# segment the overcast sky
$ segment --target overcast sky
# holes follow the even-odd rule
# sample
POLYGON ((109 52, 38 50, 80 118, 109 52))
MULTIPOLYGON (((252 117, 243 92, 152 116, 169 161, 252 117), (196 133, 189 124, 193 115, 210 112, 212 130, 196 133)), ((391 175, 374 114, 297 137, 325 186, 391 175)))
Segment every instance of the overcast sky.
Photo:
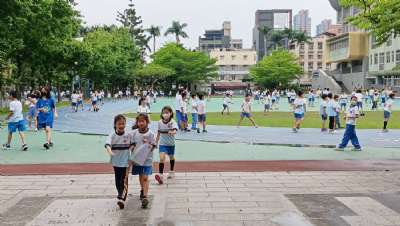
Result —
MULTIPOLYGON (((294 15, 301 9, 309 9, 312 20, 312 34, 315 34, 316 26, 324 19, 332 19, 333 22, 337 21, 335 12, 331 7, 328 0, 135 0, 136 7, 138 15, 142 16, 144 28, 153 25, 157 25, 162 27, 162 34, 168 26, 169 27, 173 20, 188 23, 189 27, 185 30, 190 35, 188 39, 183 40, 184 45, 188 47, 193 48, 198 45, 198 37, 203 34, 206 29, 221 29, 223 21, 232 21, 232 34, 233 38, 244 39, 244 48, 250 48, 252 41, 252 30, 254 26, 255 16, 256 9, 275 9, 279 8, 292 9, 294 15)), ((128 0, 75 0, 78 4, 77 8, 84 16, 83 20, 89 25, 116 24, 116 18, 117 12, 127 8, 128 0)), ((160 37, 158 41, 158 46, 163 43, 174 40, 174 37, 160 37)))

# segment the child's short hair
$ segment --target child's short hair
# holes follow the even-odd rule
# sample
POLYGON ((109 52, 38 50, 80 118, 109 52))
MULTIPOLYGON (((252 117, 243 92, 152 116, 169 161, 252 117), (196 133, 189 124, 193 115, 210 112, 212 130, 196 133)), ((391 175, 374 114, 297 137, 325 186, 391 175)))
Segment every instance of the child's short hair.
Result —
POLYGON ((247 97, 251 97, 252 95, 248 93, 244 96, 247 97))
POLYGON ((354 94, 351 98, 351 100, 356 99, 354 100, 358 101, 358 99, 354 94))
POLYGON ((196 94, 191 94, 191 97, 194 98, 196 97, 196 94))
POLYGON ((141 97, 139 100, 138 104, 139 106, 143 104, 141 103, 146 100, 145 99, 144 97, 141 97))
POLYGON ((165 110, 169 111, 171 114, 170 120, 171 119, 173 119, 174 115, 172 108, 169 106, 164 106, 162 109, 160 116, 161 119, 163 119, 162 114, 165 110))
POLYGON ((11 90, 9 95, 13 98, 17 98, 17 93, 14 89, 12 92, 11 90))
POLYGON ((326 96, 331 99, 332 99, 333 96, 332 93, 330 93, 326 96))
POLYGON ((126 117, 124 115, 120 114, 119 114, 115 116, 114 119, 114 130, 116 130, 116 125, 118 121, 123 120, 126 124, 126 117))
POLYGON ((339 97, 339 96, 335 94, 333 98, 336 99, 340 98, 339 97))
POLYGON ((389 96, 389 98, 394 99, 395 97, 395 93, 390 93, 389 96))
POLYGON ((302 96, 304 94, 300 89, 297 93, 298 96, 302 96))
POLYGON ((204 99, 204 95, 203 94, 199 94, 198 96, 200 100, 203 100, 204 99))
POLYGON ((326 94, 322 94, 321 98, 324 99, 328 97, 326 94))

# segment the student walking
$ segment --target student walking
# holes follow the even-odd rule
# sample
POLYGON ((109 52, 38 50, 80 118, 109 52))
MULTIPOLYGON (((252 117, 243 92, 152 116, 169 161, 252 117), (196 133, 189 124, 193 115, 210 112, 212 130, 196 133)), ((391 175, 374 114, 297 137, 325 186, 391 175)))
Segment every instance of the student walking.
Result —
POLYGON ((139 114, 136 118, 136 125, 137 129, 132 132, 133 142, 135 145, 131 158, 133 166, 132 169, 132 175, 138 175, 141 188, 140 194, 140 198, 142 202, 142 208, 147 208, 149 203, 148 197, 149 185, 149 178, 152 174, 153 156, 153 151, 156 146, 156 141, 154 133, 151 132, 149 128, 149 122, 150 124, 149 116, 145 114, 139 114))
POLYGON ((21 151, 26 151, 28 150, 28 146, 25 142, 25 138, 24 131, 26 131, 26 123, 24 119, 22 111, 23 111, 22 103, 17 99, 17 95, 16 91, 11 91, 9 97, 10 102, 9 105, 9 112, 6 118, 8 121, 8 134, 7 143, 3 145, 3 149, 7 150, 11 148, 12 135, 18 131, 21 141, 22 145, 21 151))
POLYGON ((351 141, 353 146, 354 146, 353 151, 360 151, 362 150, 357 137, 355 128, 356 126, 356 121, 360 114, 358 109, 357 102, 358 100, 356 96, 352 96, 350 106, 345 117, 346 121, 346 127, 345 131, 344 136, 341 143, 337 146, 336 151, 344 151, 344 149, 348 144, 349 141, 351 141))
POLYGON ((329 122, 329 133, 336 133, 336 124, 337 108, 337 104, 334 98, 333 97, 332 93, 329 93, 328 96, 329 99, 327 107, 327 111, 329 122))
POLYGON ((114 131, 107 138, 105 146, 106 150, 110 157, 110 161, 112 165, 114 170, 115 180, 115 185, 118 193, 117 200, 117 204, 120 209, 124 209, 127 196, 128 192, 128 182, 129 172, 130 158, 131 152, 134 148, 134 144, 132 134, 125 131, 126 125, 126 118, 122 115, 117 115, 114 119, 114 131))
POLYGON ((293 105, 294 117, 295 118, 293 128, 293 132, 297 133, 300 129, 301 122, 304 120, 304 116, 306 111, 306 107, 307 105, 306 101, 304 97, 304 93, 302 91, 298 91, 297 97, 294 101, 292 105, 293 105))
POLYGON ((161 119, 158 123, 158 131, 156 140, 156 144, 158 144, 159 150, 160 159, 159 166, 159 174, 154 177, 160 185, 164 183, 164 168, 165 158, 167 154, 170 161, 170 170, 168 176, 169 180, 173 178, 175 174, 174 172, 175 162, 175 136, 178 130, 177 124, 173 118, 173 112, 171 107, 165 106, 162 110, 161 119))
POLYGON ((322 100, 320 106, 320 113, 322 122, 321 131, 322 132, 326 132, 327 130, 326 126, 326 122, 328 118, 327 112, 328 100, 328 96, 326 94, 322 94, 322 100))
POLYGON ((197 96, 194 94, 192 94, 191 97, 191 110, 192 122, 191 129, 193 130, 197 130, 198 116, 198 103, 197 96))
POLYGON ((391 116, 392 111, 392 107, 394 103, 395 94, 394 93, 390 93, 392 94, 389 94, 389 98, 386 101, 384 105, 384 122, 383 131, 384 133, 388 132, 387 126, 391 116))
POLYGON ((41 91, 41 97, 38 101, 36 105, 36 107, 38 111, 38 130, 43 129, 45 130, 46 138, 46 143, 42 146, 47 150, 51 148, 49 147, 53 147, 52 136, 52 131, 54 120, 54 119, 58 117, 58 116, 55 104, 53 99, 51 97, 50 99, 50 94, 49 89, 45 88, 44 87, 41 91))
POLYGON ((223 109, 221 113, 223 115, 225 111, 227 111, 227 115, 231 114, 230 113, 230 109, 229 105, 233 103, 229 93, 226 93, 223 101, 223 109))
POLYGON ((241 113, 239 122, 237 127, 240 127, 242 122, 244 118, 248 118, 251 122, 255 128, 259 128, 258 127, 254 120, 252 116, 252 110, 251 105, 252 107, 251 99, 251 95, 247 94, 245 97, 245 99, 242 104, 241 107, 241 113))
POLYGON ((197 105, 198 113, 198 122, 197 133, 200 133, 200 127, 202 127, 202 132, 205 133, 207 132, 206 127, 206 101, 204 100, 204 96, 205 95, 201 94, 199 96, 198 107, 197 105))
POLYGON ((37 99, 36 95, 32 93, 33 94, 30 94, 28 98, 26 103, 28 106, 28 112, 29 128, 34 128, 35 131, 37 131, 37 111, 36 107, 37 99))

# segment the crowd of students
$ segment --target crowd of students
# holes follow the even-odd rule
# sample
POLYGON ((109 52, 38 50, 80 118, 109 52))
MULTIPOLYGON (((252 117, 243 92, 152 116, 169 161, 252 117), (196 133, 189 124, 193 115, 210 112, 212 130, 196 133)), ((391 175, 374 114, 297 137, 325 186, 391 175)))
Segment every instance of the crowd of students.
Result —
MULTIPOLYGON (((44 87, 39 90, 28 93, 24 104, 28 107, 28 125, 30 129, 34 129, 36 131, 43 129, 45 131, 46 141, 42 146, 47 150, 54 146, 52 139, 52 131, 54 119, 58 117, 55 101, 51 96, 50 88, 44 87)), ((27 129, 26 121, 23 115, 23 103, 17 98, 18 96, 16 91, 11 91, 8 97, 10 101, 9 106, 9 112, 5 119, 8 121, 8 135, 7 142, 1 146, 6 150, 11 148, 11 142, 14 134, 18 131, 22 144, 21 151, 28 151, 28 145, 26 142, 24 133, 27 129)))

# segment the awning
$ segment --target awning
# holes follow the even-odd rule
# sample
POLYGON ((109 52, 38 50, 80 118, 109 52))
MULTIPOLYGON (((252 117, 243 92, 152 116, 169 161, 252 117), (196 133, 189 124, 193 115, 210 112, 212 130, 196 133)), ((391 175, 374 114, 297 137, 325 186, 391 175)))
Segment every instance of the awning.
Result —
POLYGON ((215 86, 213 87, 218 88, 227 88, 231 89, 236 88, 246 88, 248 86, 247 83, 239 82, 217 82, 212 84, 215 86))

